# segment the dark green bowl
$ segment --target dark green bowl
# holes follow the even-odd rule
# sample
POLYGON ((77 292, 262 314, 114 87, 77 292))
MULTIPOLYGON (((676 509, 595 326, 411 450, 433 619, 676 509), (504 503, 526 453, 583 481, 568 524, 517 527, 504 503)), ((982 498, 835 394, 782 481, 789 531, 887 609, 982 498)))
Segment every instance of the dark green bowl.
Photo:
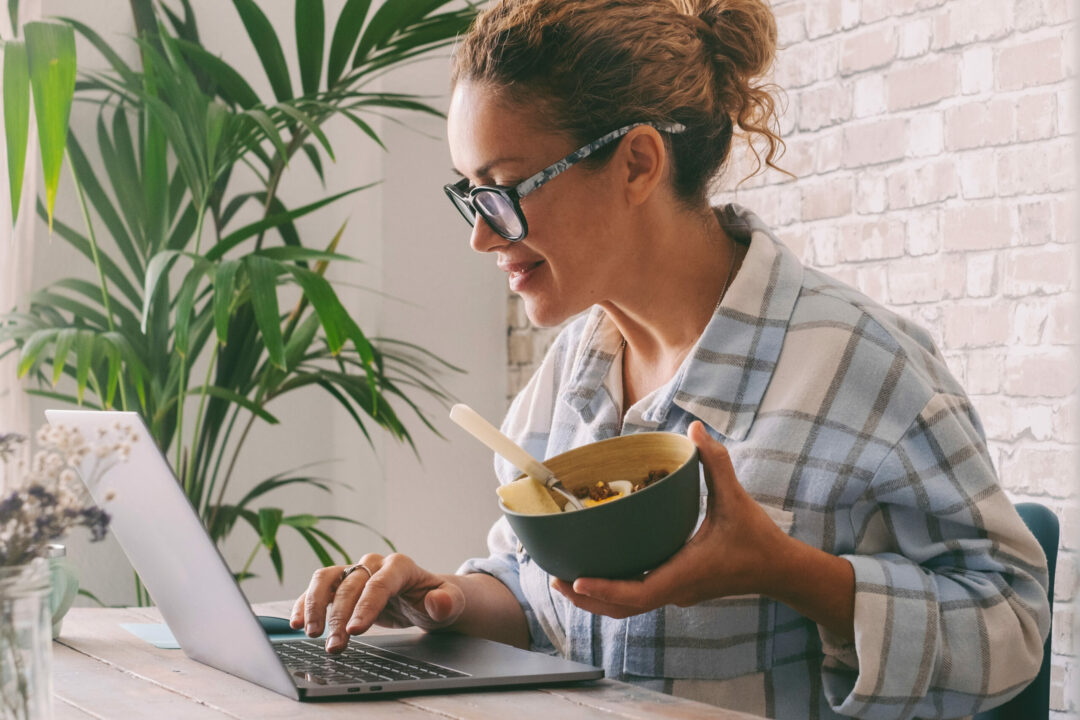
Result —
POLYGON ((538 565, 551 575, 571 582, 579 577, 630 578, 657 567, 682 546, 695 526, 700 508, 699 456, 697 449, 686 436, 673 433, 651 432, 616 437, 577 448, 544 461, 569 490, 591 485, 598 481, 635 480, 647 477, 650 471, 663 470, 669 473, 667 477, 626 497, 583 510, 542 515, 527 515, 509 511, 500 501, 500 507, 524 548, 538 565))

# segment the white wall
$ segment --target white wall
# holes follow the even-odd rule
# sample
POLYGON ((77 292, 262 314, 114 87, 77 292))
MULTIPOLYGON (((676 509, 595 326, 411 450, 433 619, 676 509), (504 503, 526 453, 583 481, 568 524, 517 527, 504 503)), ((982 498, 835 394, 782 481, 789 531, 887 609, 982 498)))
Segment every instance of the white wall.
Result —
MULTIPOLYGON (((306 243, 324 245, 346 218, 350 221, 340 251, 361 258, 365 264, 331 269, 330 276, 368 289, 341 288, 340 295, 366 333, 416 342, 469 373, 446 378, 448 389, 495 421, 501 417, 505 392, 505 289, 500 272, 469 250, 467 228, 440 191, 451 167, 442 120, 410 117, 408 123, 440 139, 429 139, 390 122, 380 124, 389 153, 384 153, 350 124, 333 122, 327 127, 338 161, 327 167, 327 191, 322 190, 304 158, 298 158, 283 181, 282 198, 292 208, 342 189, 382 179, 386 182, 329 207, 298 223, 306 243)), ((281 492, 268 500, 290 511, 344 515, 372 525, 433 570, 452 570, 464 558, 481 551, 488 524, 497 516, 490 453, 460 434, 437 403, 423 402, 446 441, 435 436, 405 409, 403 422, 413 435, 421 460, 376 428, 373 449, 332 398, 314 389, 275 402, 267 408, 283 420, 280 426, 256 425, 240 458, 232 499, 266 476, 313 461, 337 459, 315 471, 349 487, 330 497, 308 491, 281 492)), ((197 0, 194 4, 205 45, 234 64, 260 93, 269 87, 231 3, 197 0)), ((69 551, 85 586, 108 603, 131 602, 132 579, 121 552, 111 539, 97 546, 73 537, 69 551)), ((251 568, 261 576, 243 586, 253 601, 291 597, 302 591, 317 561, 305 542, 288 534, 284 543, 285 584, 279 585, 264 554, 251 568)), ((124 0, 45 0, 45 15, 69 15, 87 23, 120 48, 133 32, 129 6, 124 0)), ((44 228, 38 228, 34 288, 62 277, 91 271, 61 239, 47 240, 44 228)), ((385 90, 430 92, 434 105, 446 108, 447 63, 445 58, 413 65, 384 82, 385 90)), ((277 28, 290 64, 296 67, 291 2, 259 3, 277 28)), ((387 550, 374 534, 360 528, 336 525, 332 532, 355 556, 387 550)), ((239 569, 256 539, 246 527, 235 530, 224 552, 234 569, 239 569)), ((75 226, 80 222, 71 185, 61 188, 59 215, 75 226)), ((96 111, 77 105, 73 124, 80 137, 91 138, 96 111)), ((79 43, 81 67, 103 64, 91 47, 79 43)), ((32 402, 34 427, 48 403, 32 402)), ((328 23, 335 21, 341 3, 327 3, 328 23)), ((0 389, 11 380, 0 376, 0 389)))

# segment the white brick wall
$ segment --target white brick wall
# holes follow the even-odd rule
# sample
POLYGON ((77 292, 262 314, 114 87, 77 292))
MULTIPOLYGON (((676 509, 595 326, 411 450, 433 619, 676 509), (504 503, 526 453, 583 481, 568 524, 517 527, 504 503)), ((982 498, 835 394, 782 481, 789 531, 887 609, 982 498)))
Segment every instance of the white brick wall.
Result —
MULTIPOLYGON (((1074 625, 1080 545, 1077 434, 1076 224, 1074 214, 1076 103, 1076 0, 773 0, 781 45, 773 80, 788 93, 782 128, 789 152, 779 163, 800 177, 796 182, 772 171, 716 198, 754 208, 805 262, 849 283, 929 329, 980 412, 1003 484, 1014 500, 1038 500, 1056 511, 1063 524, 1056 586, 1052 702, 1054 719, 1075 718, 1080 704, 1080 671, 1074 625)), ((531 329, 518 298, 510 296, 510 396, 524 385, 558 329, 531 329)), ((754 165, 735 153, 725 186, 732 187, 754 165)))

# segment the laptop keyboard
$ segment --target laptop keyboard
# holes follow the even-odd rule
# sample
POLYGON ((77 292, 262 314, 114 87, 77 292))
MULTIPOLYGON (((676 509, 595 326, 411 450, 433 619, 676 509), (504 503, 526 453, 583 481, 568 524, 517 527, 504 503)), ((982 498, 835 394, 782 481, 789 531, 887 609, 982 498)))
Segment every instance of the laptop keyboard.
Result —
POLYGON ((378 648, 367 646, 358 649, 356 642, 352 643, 343 652, 336 654, 327 653, 322 642, 318 640, 299 641, 274 644, 274 648, 289 670, 298 677, 322 684, 337 684, 436 679, 469 676, 464 673, 378 648))

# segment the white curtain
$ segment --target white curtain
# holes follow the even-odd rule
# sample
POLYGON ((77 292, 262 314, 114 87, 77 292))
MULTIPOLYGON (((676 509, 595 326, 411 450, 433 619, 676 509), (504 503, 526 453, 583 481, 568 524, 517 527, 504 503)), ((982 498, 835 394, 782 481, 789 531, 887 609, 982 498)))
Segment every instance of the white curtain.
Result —
MULTIPOLYGON (((0 314, 16 308, 24 309, 30 288, 35 224, 35 199, 39 181, 38 142, 32 123, 28 144, 27 161, 17 225, 12 229, 6 145, 0 131, 0 314)), ((0 433, 14 431, 26 434, 30 431, 28 398, 16 376, 17 355, 13 353, 0 361, 0 433)), ((23 23, 42 17, 41 0, 21 0, 19 20, 23 23)), ((9 39, 13 35, 8 16, 6 12, 0 12, 0 35, 9 39)), ((0 77, 2 77, 2 53, 0 53, 0 77)))

